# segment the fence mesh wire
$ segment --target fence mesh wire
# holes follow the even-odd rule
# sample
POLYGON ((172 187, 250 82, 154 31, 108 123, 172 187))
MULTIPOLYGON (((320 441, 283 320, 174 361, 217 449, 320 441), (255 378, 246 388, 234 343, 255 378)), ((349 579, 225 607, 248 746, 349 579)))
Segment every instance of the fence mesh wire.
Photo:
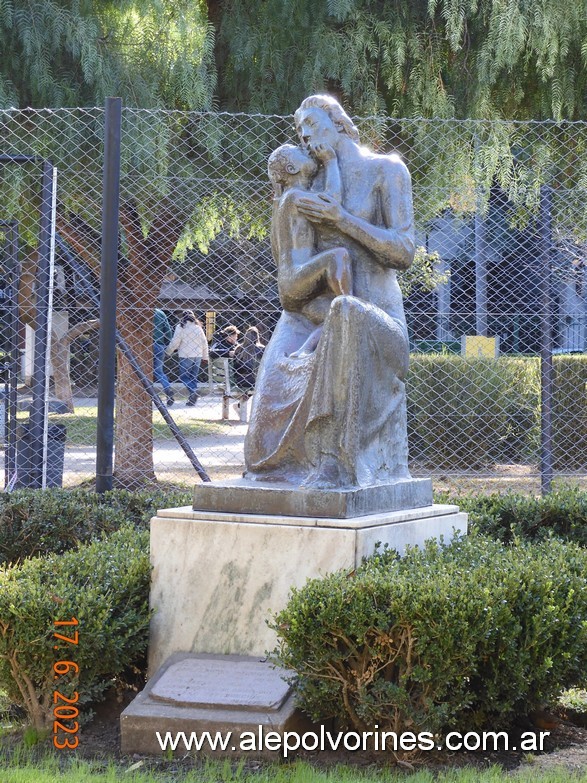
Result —
MULTIPOLYGON (((402 279, 412 354, 408 386, 411 468, 416 475, 498 478, 535 477, 540 473, 541 392, 540 351, 550 321, 554 362, 553 390, 545 405, 552 415, 554 473, 575 478, 587 475, 587 123, 377 119, 357 118, 362 143, 379 152, 399 151, 412 174, 418 249, 415 265, 402 279)), ((163 309, 173 330, 184 310, 193 310, 209 336, 233 323, 241 332, 255 325, 266 344, 281 311, 269 238, 272 194, 266 171, 268 155, 282 142, 296 142, 292 117, 213 113, 190 113, 125 109, 123 113, 121 168, 121 232, 119 258, 118 329, 145 373, 152 379, 154 310, 163 309)), ((64 483, 74 484, 95 474, 104 112, 100 109, 0 111, 0 243, 2 326, 0 333, 4 388, 1 432, 4 444, 4 480, 14 486, 27 481, 27 462, 40 444, 23 447, 39 400, 39 364, 35 367, 35 339, 39 340, 39 270, 43 262, 43 219, 52 218, 55 234, 50 299, 50 384, 43 396, 50 424, 65 424, 64 483), (43 206, 52 192, 43 187, 44 160, 56 171, 56 202, 43 206)), ((119 353, 116 414, 115 469, 120 481, 129 485, 151 474, 166 480, 191 482, 196 476, 192 465, 135 374, 119 353)), ((241 474, 246 417, 237 385, 223 407, 222 387, 201 362, 197 404, 189 406, 189 391, 180 378, 177 353, 163 360, 175 399, 169 410, 189 445, 212 478, 241 474)), ((63 430, 48 429, 46 457, 49 483, 59 480, 63 430)), ((158 383, 155 387, 163 402, 169 397, 158 383)))

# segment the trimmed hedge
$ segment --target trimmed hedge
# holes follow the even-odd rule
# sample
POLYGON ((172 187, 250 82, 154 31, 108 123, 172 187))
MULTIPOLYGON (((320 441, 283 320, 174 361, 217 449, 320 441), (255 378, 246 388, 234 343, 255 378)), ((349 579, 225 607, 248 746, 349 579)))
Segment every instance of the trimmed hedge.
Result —
MULTIPOLYGON (((21 490, 0 494, 0 567, 0 636, 0 690, 5 690, 12 701, 23 708, 36 729, 51 722, 52 695, 55 688, 65 695, 78 691, 82 717, 89 715, 89 704, 100 699, 104 691, 116 681, 123 682, 144 669, 148 636, 149 614, 148 603, 150 576, 148 523, 158 508, 190 504, 193 495, 187 491, 166 491, 155 488, 136 492, 117 490, 100 495, 80 489, 21 490), (63 643, 64 649, 54 651, 54 621, 73 617, 78 619, 79 645, 63 643), (59 660, 70 660, 79 665, 79 675, 74 676, 73 670, 55 682, 52 665, 59 660)), ((66 627, 64 633, 70 635, 74 629, 66 627)))
POLYGON ((572 541, 587 548, 587 492, 575 487, 565 487, 542 497, 535 497, 511 493, 503 495, 496 494, 474 497, 461 496, 455 497, 448 494, 436 494, 435 502, 458 504, 460 509, 469 513, 469 525, 471 531, 490 536, 506 543, 510 543, 517 539, 536 541, 549 539, 553 536, 565 541, 572 541))
MULTIPOLYGON (((407 383, 408 405, 408 425, 411 459, 441 469, 478 468, 502 462, 533 462, 538 459, 540 443, 540 360, 535 357, 500 356, 498 360, 470 359, 448 355, 412 355, 407 383)), ((553 440, 554 466, 556 470, 581 470, 587 468, 587 356, 558 356, 554 358, 553 440)))
POLYGON ((25 558, 54 552, 58 553, 70 550, 103 534, 112 533, 128 521, 140 528, 147 527, 150 519, 159 508, 187 505, 193 500, 191 492, 174 491, 169 493, 155 488, 148 491, 133 492, 117 490, 100 494, 80 489, 71 490, 59 489, 34 490, 23 489, 8 493, 0 493, 0 564, 14 563, 25 558))
POLYGON ((521 461, 531 459, 536 449, 538 436, 539 368, 538 360, 521 358, 503 357, 497 360, 483 359, 469 359, 448 355, 412 356, 407 384, 410 457, 439 468, 458 468, 464 465, 473 470, 497 462, 521 461))
POLYGON ((17 565, 0 570, 0 689, 6 690, 10 699, 25 710, 32 724, 38 729, 51 725, 54 690, 70 697, 76 690, 79 695, 78 707, 87 714, 88 705, 101 697, 115 679, 136 668, 143 668, 148 639, 149 613, 148 602, 150 574, 148 531, 126 525, 109 536, 80 547, 75 551, 28 559, 17 565), (54 663, 70 660, 79 666, 79 673, 74 672, 74 667, 65 667, 67 673, 55 680, 54 663), (56 631, 72 637, 74 629, 79 631, 79 641, 76 645, 56 640, 53 635, 56 631), (56 620, 69 620, 73 617, 80 621, 76 628, 54 626, 56 620))
POLYGON ((525 542, 509 547, 487 538, 474 537, 457 540, 445 547, 430 541, 423 550, 411 550, 401 560, 388 552, 369 559, 354 573, 339 572, 307 583, 303 589, 293 590, 287 607, 273 618, 272 625, 280 641, 274 655, 279 664, 296 671, 299 705, 316 720, 336 719, 338 723, 361 730, 375 726, 394 731, 434 731, 505 727, 516 718, 557 696, 562 689, 585 684, 587 675, 587 549, 553 540, 536 544, 525 542))
POLYGON ((555 470, 578 470, 587 468, 587 355, 559 356, 554 358, 554 392, 552 422, 553 438, 553 461, 555 470))

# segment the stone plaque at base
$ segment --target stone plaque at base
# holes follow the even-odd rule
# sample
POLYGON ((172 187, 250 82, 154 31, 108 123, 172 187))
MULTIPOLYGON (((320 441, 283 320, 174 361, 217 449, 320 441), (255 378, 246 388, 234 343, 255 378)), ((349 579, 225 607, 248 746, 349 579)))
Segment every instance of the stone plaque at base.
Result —
POLYGON ((240 751, 248 756, 276 756, 262 741, 271 733, 282 735, 286 731, 306 731, 310 723, 295 709, 291 688, 283 678, 288 674, 257 658, 240 656, 222 656, 178 654, 170 657, 143 690, 121 714, 121 748, 123 753, 162 754, 166 733, 184 732, 188 743, 193 731, 200 739, 205 731, 214 743, 218 731, 222 735, 214 750, 205 739, 198 751, 194 744, 189 750, 181 737, 175 751, 181 755, 187 753, 237 756, 240 751), (240 745, 246 740, 246 748, 240 745))
POLYGON ((224 657, 202 655, 185 657, 170 666, 152 687, 150 693, 154 700, 176 706, 199 707, 222 709, 230 708, 237 709, 276 711, 282 706, 290 691, 290 687, 283 678, 282 673, 259 659, 241 659, 237 657, 224 657))

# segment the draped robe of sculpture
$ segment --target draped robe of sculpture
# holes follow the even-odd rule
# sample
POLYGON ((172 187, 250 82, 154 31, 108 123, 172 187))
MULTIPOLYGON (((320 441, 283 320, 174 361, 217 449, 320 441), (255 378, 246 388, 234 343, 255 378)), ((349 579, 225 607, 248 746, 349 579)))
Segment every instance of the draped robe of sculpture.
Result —
MULTIPOLYGON (((396 155, 379 155, 366 151, 323 109, 307 103, 307 98, 295 115, 301 140, 309 146, 324 136, 336 149, 343 187, 342 206, 311 192, 301 208, 316 227, 316 251, 343 246, 352 257, 353 296, 334 296, 316 348, 310 355, 293 356, 316 327, 301 312, 283 311, 261 363, 245 446, 246 478, 263 481, 284 481, 294 485, 321 488, 365 487, 409 477, 407 439, 405 379, 408 367, 409 347, 402 298, 397 279, 397 270, 408 267, 413 258, 414 240, 410 177, 403 162, 396 155)), ((288 225, 272 225, 277 247, 280 241, 288 225)), ((320 191, 319 178, 311 190, 320 191)))

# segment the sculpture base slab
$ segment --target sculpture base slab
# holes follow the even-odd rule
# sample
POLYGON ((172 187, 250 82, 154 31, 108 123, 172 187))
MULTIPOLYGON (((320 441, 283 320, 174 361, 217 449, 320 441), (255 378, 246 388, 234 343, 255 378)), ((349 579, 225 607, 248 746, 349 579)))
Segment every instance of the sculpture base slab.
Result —
POLYGON ((200 511, 238 513, 343 519, 348 519, 381 512, 418 508, 433 505, 432 482, 430 478, 404 478, 385 484, 349 489, 305 489, 282 483, 257 482, 244 479, 202 484, 195 486, 193 508, 200 511))
POLYGON ((372 554, 378 541, 402 553, 407 545, 420 545, 430 538, 452 539, 454 529, 466 534, 468 516, 453 505, 429 505, 422 508, 360 516, 352 519, 270 516, 240 513, 216 513, 195 511, 190 507, 162 510, 151 522, 151 547, 152 577, 150 601, 153 612, 150 628, 149 671, 152 676, 170 656, 180 652, 263 656, 276 646, 276 634, 265 624, 268 618, 286 606, 291 587, 303 587, 308 578, 319 577, 339 569, 355 570, 364 557, 372 554))
MULTIPOLYGON (((275 752, 270 752, 260 740, 272 732, 282 735, 286 731, 300 731, 308 728, 308 722, 295 708, 291 687, 282 679, 290 672, 284 672, 257 658, 237 656, 191 655, 180 654, 170 657, 146 686, 123 712, 120 719, 122 752, 160 755, 163 751, 157 735, 163 740, 167 732, 184 732, 188 741, 193 731, 199 736, 208 731, 212 739, 218 731, 225 736, 231 732, 224 748, 217 746, 214 751, 207 742, 203 744, 200 752, 206 754, 236 756, 241 752, 247 756, 276 756, 275 752)), ((175 752, 182 755, 188 751, 181 741, 175 752)), ((273 747, 277 739, 273 734, 273 747)))

